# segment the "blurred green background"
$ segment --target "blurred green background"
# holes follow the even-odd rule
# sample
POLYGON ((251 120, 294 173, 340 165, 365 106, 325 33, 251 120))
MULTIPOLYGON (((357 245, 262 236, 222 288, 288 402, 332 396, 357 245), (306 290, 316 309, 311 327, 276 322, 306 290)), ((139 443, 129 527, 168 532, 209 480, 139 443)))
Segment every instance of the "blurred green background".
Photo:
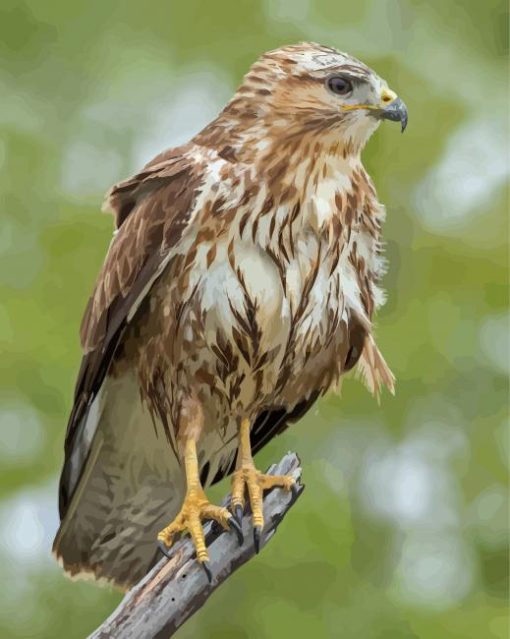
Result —
POLYGON ((347 639, 468 638, 507 637, 507 387, 508 359, 507 218, 508 176, 507 73, 508 19, 505 1, 313 0, 102 2, 95 0, 2 1, 0 7, 0 461, 2 469, 0 516, 0 637, 81 638, 94 629, 120 601, 120 594, 65 578, 49 553, 57 522, 57 477, 62 461, 63 436, 79 359, 78 329, 80 317, 111 237, 111 218, 98 213, 103 194, 112 183, 130 174, 162 149, 184 141, 216 114, 260 52, 307 38, 351 52, 376 69, 407 102, 411 121, 404 137, 394 125, 382 125, 363 156, 388 211, 385 233, 390 269, 384 281, 390 298, 378 318, 378 341, 398 380, 396 398, 384 395, 380 408, 354 377, 344 382, 343 397, 325 400, 288 433, 272 442, 258 457, 262 468, 291 448, 301 454, 307 490, 264 552, 233 576, 177 634, 182 638, 342 637, 347 639))

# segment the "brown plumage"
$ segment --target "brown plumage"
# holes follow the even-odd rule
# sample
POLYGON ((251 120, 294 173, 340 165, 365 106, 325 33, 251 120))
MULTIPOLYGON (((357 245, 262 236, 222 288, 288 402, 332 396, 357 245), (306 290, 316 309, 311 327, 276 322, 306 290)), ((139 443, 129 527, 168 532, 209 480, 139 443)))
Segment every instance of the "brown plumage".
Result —
POLYGON ((383 384, 393 391, 393 377, 373 339, 371 318, 384 299, 378 284, 383 268, 380 234, 384 211, 360 160, 361 149, 382 118, 407 122, 404 106, 373 71, 354 58, 330 48, 306 43, 269 52, 253 65, 233 99, 214 121, 184 146, 162 153, 133 177, 111 188, 105 207, 114 214, 116 231, 80 328, 84 353, 67 432, 60 490, 61 525, 53 548, 70 574, 91 573, 125 587, 140 579, 156 558, 155 534, 179 511, 186 490, 182 458, 188 442, 195 446, 202 485, 209 485, 243 465, 238 451, 240 423, 248 424, 253 453, 298 418, 347 371, 358 364, 371 391, 378 394, 383 384))

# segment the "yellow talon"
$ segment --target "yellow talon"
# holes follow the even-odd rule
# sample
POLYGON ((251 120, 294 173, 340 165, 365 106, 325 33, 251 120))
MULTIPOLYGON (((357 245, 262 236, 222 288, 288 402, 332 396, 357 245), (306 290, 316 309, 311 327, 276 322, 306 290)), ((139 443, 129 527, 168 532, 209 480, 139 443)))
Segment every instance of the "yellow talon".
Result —
POLYGON ((250 438, 250 425, 249 420, 243 418, 240 428, 240 436, 238 466, 237 470, 233 473, 232 484, 232 509, 238 520, 244 509, 245 501, 245 491, 247 487, 249 500, 252 512, 253 524, 255 531, 256 546, 258 546, 258 540, 264 524, 263 509, 263 492, 278 486, 289 491, 297 484, 292 476, 280 475, 270 475, 262 473, 255 468, 251 451, 250 438))
POLYGON ((164 545, 163 552, 173 545, 176 535, 188 531, 195 545, 197 560, 203 564, 209 560, 202 524, 202 520, 211 519, 221 524, 224 529, 233 528, 239 535, 240 530, 233 521, 232 514, 224 507, 217 506, 210 503, 205 494, 200 483, 195 441, 191 439, 186 441, 185 450, 185 462, 187 485, 187 493, 180 511, 170 524, 160 531, 156 539, 164 545))

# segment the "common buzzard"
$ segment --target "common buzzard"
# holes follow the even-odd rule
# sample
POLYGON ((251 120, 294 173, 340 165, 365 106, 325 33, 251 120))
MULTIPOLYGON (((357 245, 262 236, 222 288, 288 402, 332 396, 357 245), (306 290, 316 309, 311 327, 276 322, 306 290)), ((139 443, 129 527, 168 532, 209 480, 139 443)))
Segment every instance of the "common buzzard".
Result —
POLYGON ((394 379, 374 341, 371 319, 385 297, 378 284, 383 272, 381 229, 385 211, 359 158, 363 147, 383 118, 400 122, 403 130, 408 120, 405 105, 371 69, 350 55, 310 42, 266 52, 250 69, 236 93, 220 114, 187 144, 161 153, 137 174, 111 188, 105 205, 115 218, 115 233, 81 324, 82 359, 65 441, 65 460, 60 483, 60 524, 53 550, 71 575, 93 574, 126 589, 141 578, 157 560, 157 539, 165 553, 177 533, 187 531, 192 535, 199 560, 210 574, 201 521, 209 517, 241 533, 239 522, 248 495, 257 545, 263 528, 262 493, 273 485, 292 490, 292 478, 266 476, 256 469, 252 455, 303 414, 349 370, 358 365, 370 390, 377 394, 384 384, 392 392, 394 379), (233 473, 232 511, 210 504, 203 489, 233 473))

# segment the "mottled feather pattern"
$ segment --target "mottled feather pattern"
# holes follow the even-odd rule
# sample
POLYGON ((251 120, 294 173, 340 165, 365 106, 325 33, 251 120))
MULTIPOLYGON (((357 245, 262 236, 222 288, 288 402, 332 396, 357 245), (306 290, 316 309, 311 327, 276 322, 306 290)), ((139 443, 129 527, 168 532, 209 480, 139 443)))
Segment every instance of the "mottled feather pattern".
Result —
MULTIPOLYGON (((123 397, 123 388, 137 388, 137 396, 125 399, 134 403, 141 430, 130 420, 130 435, 145 447, 143 460, 133 450, 130 462, 151 467, 158 499, 164 501, 166 480, 179 484, 174 460, 179 460, 182 440, 192 436, 197 438, 202 481, 208 486, 232 471, 236 463, 239 421, 247 417, 252 425, 251 442, 254 453, 304 414, 321 395, 339 384, 342 375, 357 365, 369 390, 378 397, 383 385, 393 392, 394 379, 373 338, 372 316, 384 300, 379 282, 384 270, 381 231, 385 213, 360 159, 361 149, 379 122, 358 112, 340 110, 324 86, 329 73, 339 68, 378 90, 383 83, 364 63, 328 47, 304 43, 269 52, 253 65, 235 95, 219 115, 187 144, 160 154, 135 175, 111 188, 103 208, 113 213, 116 231, 83 318, 80 335, 84 352, 66 437, 66 460, 61 478, 60 509, 63 522, 55 545, 72 574, 85 570, 123 584, 143 574, 153 560, 153 547, 148 543, 158 516, 154 508, 139 521, 147 548, 139 553, 131 541, 129 562, 119 559, 115 536, 76 557, 72 537, 66 538, 66 526, 81 528, 79 500, 95 503, 94 486, 109 485, 111 473, 139 505, 144 473, 122 485, 123 459, 114 452, 123 430, 107 397, 123 397), (111 467, 104 448, 91 482, 91 450, 103 439, 108 442, 111 467), (190 426, 189 413, 199 410, 199 425, 190 426)), ((124 536, 122 507, 109 513, 114 535, 124 536)), ((105 497, 101 512, 108 512, 110 502, 105 497)), ((118 503, 118 493, 111 492, 110 499, 118 503)))
MULTIPOLYGON (((317 184, 316 174, 332 173, 330 199, 318 214, 315 206, 301 206, 299 185, 285 198, 267 184, 260 184, 250 198, 246 198, 246 184, 251 182, 251 168, 232 164, 207 152, 212 170, 223 175, 223 180, 195 216, 196 228, 188 231, 187 241, 175 271, 170 265, 154 287, 152 305, 130 329, 136 341, 140 324, 152 337, 150 343, 140 341, 138 361, 142 392, 158 413, 158 404, 168 407, 168 396, 155 394, 153 376, 166 370, 166 378, 157 388, 178 390, 184 396, 194 388, 209 416, 208 425, 235 423, 236 415, 249 414, 255 419, 260 411, 270 406, 287 405, 317 389, 324 392, 339 379, 349 352, 349 325, 354 315, 363 315, 368 326, 375 307, 373 295, 379 275, 372 258, 378 253, 378 235, 372 232, 379 224, 384 211, 374 203, 366 207, 366 199, 374 197, 366 174, 357 166, 353 167, 351 189, 356 188, 354 197, 346 190, 339 199, 335 178, 335 158, 327 158, 327 172, 321 164, 307 174, 304 201, 311 200, 317 184), (237 367, 225 366, 227 343, 229 362, 236 361, 237 367), (266 291, 273 299, 271 303, 263 297, 266 291), (214 207, 218 199, 222 207, 214 207)), ((341 171, 344 180, 346 165, 342 158, 341 171)), ((268 182, 274 184, 270 171, 268 182)))
POLYGON ((147 170, 113 188, 107 199, 107 209, 112 208, 115 214, 117 231, 114 235, 94 292, 85 311, 80 334, 83 348, 87 351, 96 348, 105 335, 96 330, 104 314, 118 296, 126 298, 147 259, 159 252, 161 259, 179 240, 188 222, 188 217, 192 212, 191 204, 195 189, 198 185, 195 179, 197 167, 185 156, 185 149, 181 149, 178 157, 159 162, 147 170))

